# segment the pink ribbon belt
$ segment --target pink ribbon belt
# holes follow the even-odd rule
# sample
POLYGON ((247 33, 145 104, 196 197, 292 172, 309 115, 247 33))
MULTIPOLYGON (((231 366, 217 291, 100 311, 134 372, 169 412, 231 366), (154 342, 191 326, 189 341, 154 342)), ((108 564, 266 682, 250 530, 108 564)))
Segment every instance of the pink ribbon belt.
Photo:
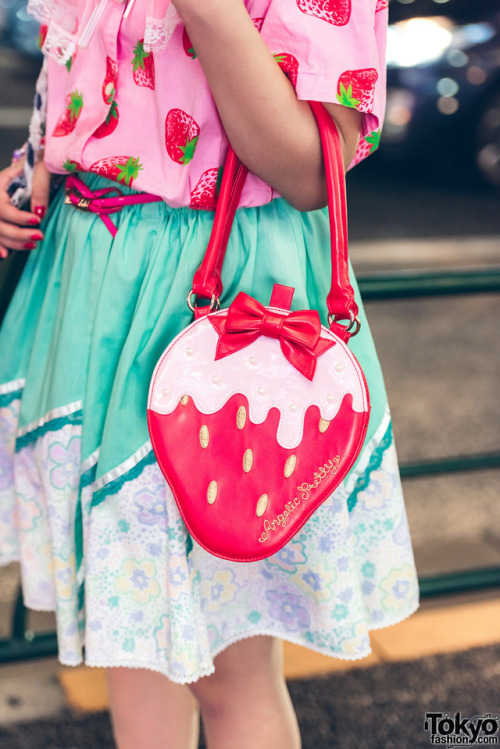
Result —
POLYGON ((118 187, 114 187, 98 190, 92 192, 84 182, 74 175, 69 175, 66 181, 65 196, 65 203, 81 210, 95 213, 99 216, 114 238, 118 230, 109 217, 109 214, 118 212, 128 205, 156 202, 161 201, 162 197, 145 193, 140 193, 129 195, 123 195, 118 187), (117 193, 112 197, 103 197, 112 193, 117 193))

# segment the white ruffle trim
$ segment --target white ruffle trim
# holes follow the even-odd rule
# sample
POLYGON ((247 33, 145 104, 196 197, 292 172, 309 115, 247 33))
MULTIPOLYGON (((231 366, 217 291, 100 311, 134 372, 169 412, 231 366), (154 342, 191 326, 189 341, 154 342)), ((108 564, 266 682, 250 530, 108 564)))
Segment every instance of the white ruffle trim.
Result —
MULTIPOLYGON (((212 675, 215 671, 215 665, 201 669, 197 674, 184 679, 172 676, 168 669, 162 668, 156 663, 124 659, 114 660, 87 655, 77 662, 61 655, 59 659, 62 664, 68 666, 74 666, 83 663, 88 667, 103 668, 114 668, 119 667, 135 669, 144 669, 163 674, 172 682, 182 685, 191 684, 206 676, 212 675)), ((359 661, 369 656, 373 652, 370 647, 353 655, 334 653, 316 646, 303 638, 297 637, 291 637, 288 633, 268 628, 256 628, 245 633, 226 638, 225 642, 211 653, 212 660, 232 645, 255 636, 270 636, 303 647, 325 656, 345 661, 359 661)), ((373 631, 396 625, 408 619, 419 607, 418 603, 405 613, 381 623, 374 624, 369 626, 369 631, 373 631)))
POLYGON ((19 379, 8 382, 0 385, 0 395, 4 395, 16 392, 23 389, 25 385, 25 378, 19 378, 19 379))

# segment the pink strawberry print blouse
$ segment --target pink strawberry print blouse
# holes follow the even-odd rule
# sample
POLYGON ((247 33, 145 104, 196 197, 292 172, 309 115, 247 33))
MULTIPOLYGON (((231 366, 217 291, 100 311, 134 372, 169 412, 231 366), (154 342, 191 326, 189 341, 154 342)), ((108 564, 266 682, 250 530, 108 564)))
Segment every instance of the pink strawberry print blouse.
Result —
MULTIPOLYGON (((45 161, 51 172, 93 171, 137 190, 161 195, 171 207, 189 206, 200 209, 213 209, 219 172, 228 145, 206 79, 184 26, 179 24, 163 53, 146 53, 141 36, 145 27, 145 4, 137 0, 127 18, 123 18, 125 3, 111 2, 87 49, 78 48, 66 66, 48 58, 48 90, 45 161)), ((244 0, 247 10, 269 47, 294 86, 299 99, 339 103, 363 112, 362 138, 351 167, 374 151, 378 145, 385 104, 385 52, 388 0, 244 0)), ((247 207, 263 205, 278 195, 254 174, 249 176, 239 205, 247 207)), ((96 1, 80 0, 79 29, 87 23, 96 1)))

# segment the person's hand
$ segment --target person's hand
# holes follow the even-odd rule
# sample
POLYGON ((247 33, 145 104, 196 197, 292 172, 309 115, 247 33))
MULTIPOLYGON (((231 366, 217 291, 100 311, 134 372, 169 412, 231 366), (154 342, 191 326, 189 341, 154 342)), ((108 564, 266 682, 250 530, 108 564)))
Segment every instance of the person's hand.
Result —
POLYGON ((0 258, 6 258, 11 250, 31 250, 36 248, 38 242, 43 238, 43 233, 39 230, 39 225, 46 212, 48 204, 50 184, 50 175, 42 160, 35 165, 33 176, 31 204, 31 212, 20 210, 11 204, 7 188, 12 179, 22 173, 25 160, 21 160, 0 171, 0 258))

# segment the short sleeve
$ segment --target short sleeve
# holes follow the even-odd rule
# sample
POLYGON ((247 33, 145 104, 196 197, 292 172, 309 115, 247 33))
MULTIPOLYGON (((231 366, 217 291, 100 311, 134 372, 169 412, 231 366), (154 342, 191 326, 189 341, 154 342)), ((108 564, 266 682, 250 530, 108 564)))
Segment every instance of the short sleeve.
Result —
POLYGON ((385 109, 386 93, 386 72, 385 63, 387 28, 388 0, 271 0, 261 31, 262 36, 293 84, 299 99, 335 103, 354 108, 363 114, 360 143, 350 168, 359 162, 378 148, 385 109))

